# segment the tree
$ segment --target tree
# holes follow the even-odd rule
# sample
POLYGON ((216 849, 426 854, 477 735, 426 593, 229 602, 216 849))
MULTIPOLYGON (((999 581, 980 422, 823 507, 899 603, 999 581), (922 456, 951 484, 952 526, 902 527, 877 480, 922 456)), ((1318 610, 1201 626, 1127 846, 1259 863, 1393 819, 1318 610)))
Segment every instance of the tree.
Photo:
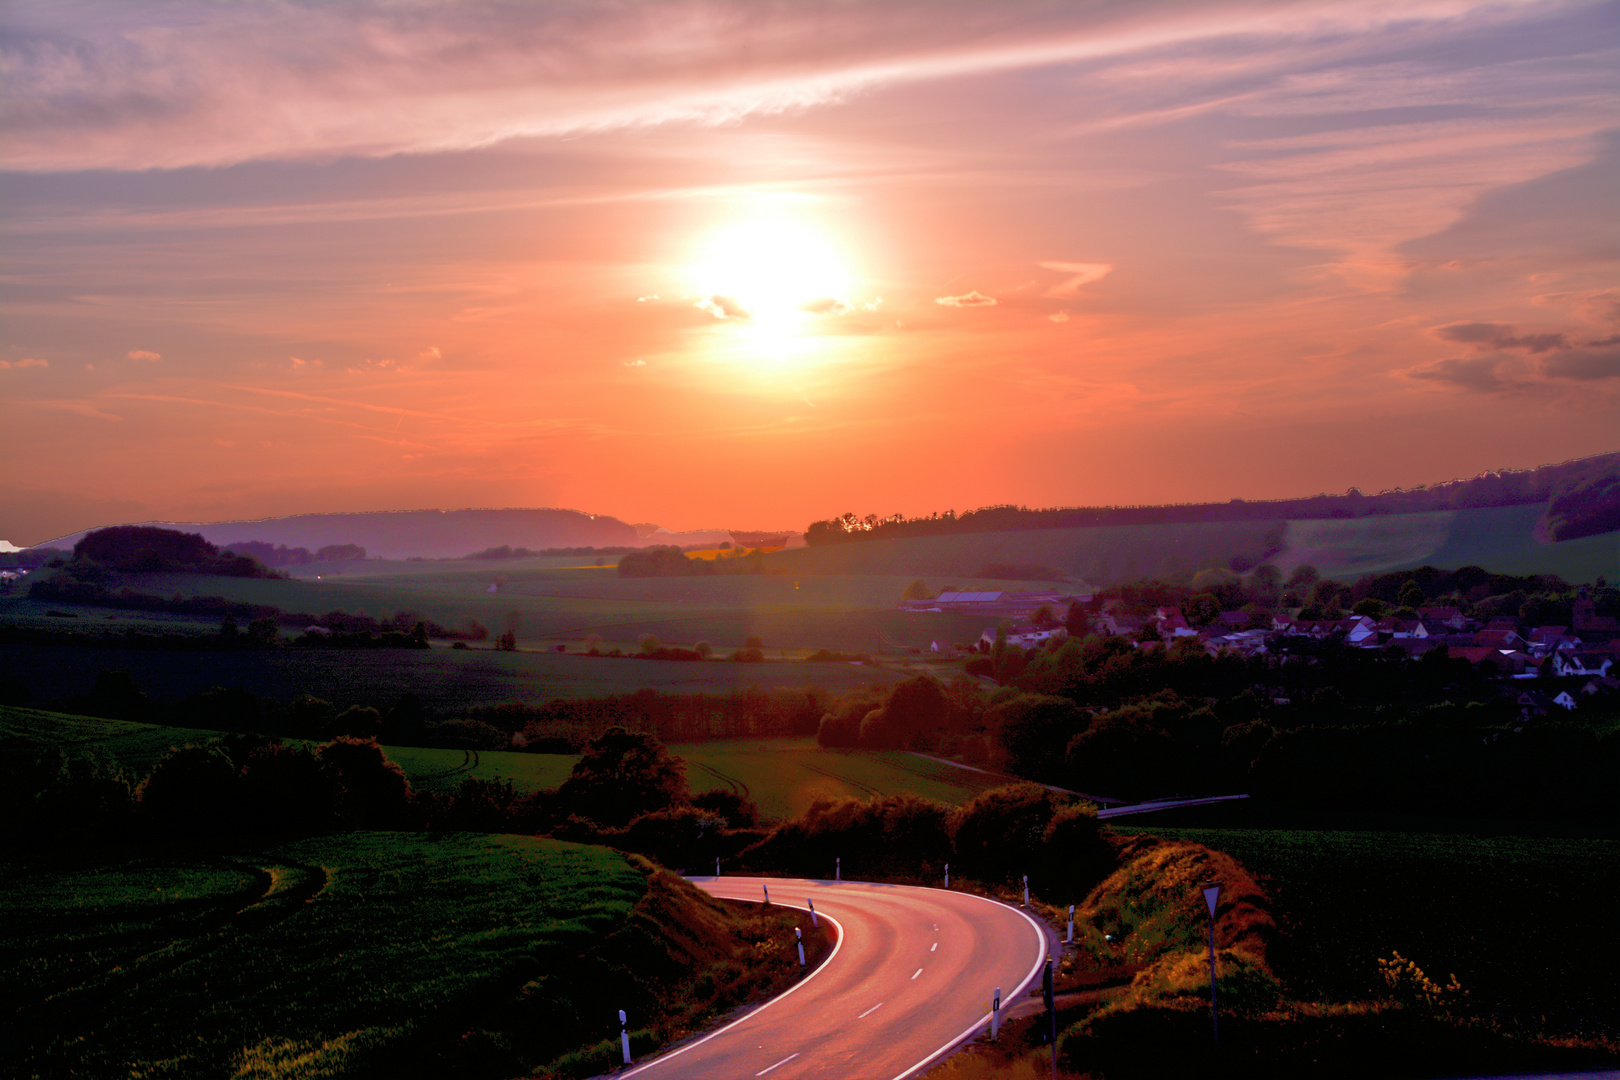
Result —
POLYGON ((1417 608, 1427 604, 1427 597, 1422 588, 1416 580, 1408 580, 1401 587, 1397 595, 1397 603, 1402 606, 1417 608))
POLYGON ((1057 779, 1061 774, 1064 749, 1072 737, 1085 729, 1088 722, 1087 714, 1069 698, 1041 695, 1023 694, 990 708, 985 714, 984 722, 999 746, 998 765, 1017 775, 1033 779, 1057 779))
POLYGON ((559 800, 566 811, 607 827, 622 827, 635 817, 691 802, 683 761, 672 756, 654 735, 612 726, 586 746, 584 753, 558 791, 559 800))
POLYGON ((387 758, 380 745, 373 739, 360 739, 340 736, 317 752, 319 759, 334 771, 340 789, 339 814, 344 823, 356 828, 379 829, 396 828, 402 823, 410 789, 403 771, 387 758))
POLYGON ((1070 637, 1077 639, 1082 638, 1090 632, 1090 625, 1086 613, 1084 604, 1077 599, 1070 602, 1064 621, 1064 625, 1070 637))
POLYGON ((1199 627, 1207 626, 1220 616, 1222 609, 1221 603, 1213 593, 1205 591, 1193 596, 1187 603, 1184 609, 1184 614, 1189 624, 1199 627))
POLYGON ((918 601, 934 599, 935 595, 922 580, 918 579, 911 582, 903 592, 902 600, 909 601, 918 601))
POLYGON ((872 710, 862 719, 860 727, 860 745, 880 749, 902 748, 933 749, 944 732, 949 708, 943 688, 932 676, 923 674, 901 682, 894 687, 881 708, 872 710))
POLYGON ((199 833, 222 832, 229 829, 236 817, 239 779, 237 770, 227 755, 217 749, 192 746, 172 750, 155 766, 152 773, 140 786, 137 797, 142 815, 164 831, 199 833))

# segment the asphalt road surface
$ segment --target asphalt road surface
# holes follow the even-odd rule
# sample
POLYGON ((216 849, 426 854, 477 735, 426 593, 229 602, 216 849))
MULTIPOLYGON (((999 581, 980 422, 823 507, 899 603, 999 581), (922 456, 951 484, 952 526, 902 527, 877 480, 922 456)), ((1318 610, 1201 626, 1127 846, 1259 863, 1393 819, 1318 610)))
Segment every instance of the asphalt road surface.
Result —
POLYGON ((908 1076, 985 1025, 993 991, 1000 986, 1004 1008, 1037 982, 1047 952, 1045 934, 1029 916, 1014 908, 967 894, 901 886, 794 879, 726 877, 692 879, 694 884, 719 897, 762 902, 765 887, 774 903, 802 908, 812 899, 818 916, 832 919, 839 930, 835 951, 821 967, 793 989, 725 1028, 620 1075, 656 1080, 740 1080, 764 1076, 776 1080, 894 1080, 908 1076))

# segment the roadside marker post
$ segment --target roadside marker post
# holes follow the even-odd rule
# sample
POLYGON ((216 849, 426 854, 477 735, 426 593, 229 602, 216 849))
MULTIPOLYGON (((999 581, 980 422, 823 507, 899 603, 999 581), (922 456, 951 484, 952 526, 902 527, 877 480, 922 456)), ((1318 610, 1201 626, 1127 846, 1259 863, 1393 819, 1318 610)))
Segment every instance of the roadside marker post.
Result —
POLYGON ((1048 1019, 1048 1040, 1051 1046, 1052 1077, 1056 1080, 1057 1071, 1056 1022, 1053 962, 1050 957, 1046 960, 1043 972, 1043 997, 1048 1019))
POLYGON ((795 928, 796 941, 797 945, 798 962, 802 968, 806 966, 806 961, 803 943, 802 942, 802 930, 795 928))
POLYGON ((619 1010, 618 1015, 621 1028, 621 1044, 623 1064, 627 1066, 631 1064, 631 1058, 630 1043, 627 1028, 627 1016, 625 1010, 619 1010))
POLYGON ((1211 1010, 1213 1042, 1218 1051, 1219 1041, 1215 940, 1214 935, 1216 910, 1218 903, 1221 886, 1220 882, 1206 882, 1201 887, 1209 915, 1208 952, 1211 981, 1211 1010))
POLYGON ((764 904, 768 906, 772 903, 771 902, 768 889, 768 885, 762 885, 762 888, 764 896, 764 904))
POLYGON ((950 865, 947 861, 944 865, 944 888, 949 891, 950 885, 950 865))
POLYGON ((1023 890, 1023 906, 1027 908, 1030 902, 1028 879, 1027 874, 1022 876, 1023 890))
POLYGON ((807 898, 807 903, 813 926, 819 927, 819 920, 815 911, 813 899, 807 898))
POLYGON ((716 857, 715 864, 715 875, 717 879, 721 876, 721 861, 719 857, 716 857))
POLYGON ((1001 997, 1001 987, 995 988, 992 1004, 990 1033, 992 1041, 998 1040, 999 1032, 1001 997))
POLYGON ((835 858, 835 881, 841 881, 841 857, 835 858))
POLYGON ((1075 905, 1072 904, 1068 906, 1068 918, 1066 944, 1072 944, 1074 939, 1074 923, 1075 905))

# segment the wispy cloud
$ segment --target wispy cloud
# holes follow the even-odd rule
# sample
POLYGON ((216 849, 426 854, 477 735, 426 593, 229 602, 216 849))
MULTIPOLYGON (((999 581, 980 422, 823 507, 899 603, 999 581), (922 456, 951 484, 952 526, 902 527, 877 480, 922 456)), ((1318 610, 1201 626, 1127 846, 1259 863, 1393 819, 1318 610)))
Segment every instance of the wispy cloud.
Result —
POLYGON ((44 368, 49 366, 49 361, 40 358, 26 357, 15 361, 8 361, 0 360, 0 370, 38 368, 44 368))
POLYGON ((1479 0, 1416 0, 1402 5, 1286 4, 986 5, 911 3, 857 6, 723 4, 713 1, 651 5, 507 4, 116 7, 56 1, 10 4, 0 55, 8 113, 3 159, 7 168, 33 171, 217 166, 258 159, 385 155, 467 149, 512 139, 675 123, 713 124, 827 104, 879 86, 1117 56, 1211 38, 1291 40, 1459 18, 1502 18, 1502 7, 1479 0))
POLYGON ((995 306, 998 302, 996 298, 979 293, 976 289, 965 294, 939 297, 935 298, 934 303, 945 307, 982 307, 995 306))
POLYGON ((1114 270, 1113 264, 1094 263, 1043 262, 1038 265, 1045 269, 1068 275, 1064 280, 1046 290, 1043 295, 1056 298, 1074 295, 1081 287, 1101 279, 1114 270))

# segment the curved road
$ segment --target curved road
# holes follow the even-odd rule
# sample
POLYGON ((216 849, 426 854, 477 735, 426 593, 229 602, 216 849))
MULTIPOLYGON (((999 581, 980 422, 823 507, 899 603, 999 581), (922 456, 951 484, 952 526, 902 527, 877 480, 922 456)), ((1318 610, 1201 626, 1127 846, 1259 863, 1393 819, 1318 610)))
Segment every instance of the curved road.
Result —
POLYGON ((652 1080, 739 1080, 767 1076, 774 1080, 894 1080, 909 1075, 986 1023, 992 990, 1002 988, 1004 1010, 1034 981, 1046 956, 1046 935, 1030 917, 1014 908, 967 894, 901 886, 799 879, 722 877, 692 879, 693 883, 718 897, 761 902, 766 886, 774 903, 801 908, 811 899, 819 916, 832 918, 839 930, 836 950, 820 968, 793 989, 723 1029, 624 1073, 652 1080))

